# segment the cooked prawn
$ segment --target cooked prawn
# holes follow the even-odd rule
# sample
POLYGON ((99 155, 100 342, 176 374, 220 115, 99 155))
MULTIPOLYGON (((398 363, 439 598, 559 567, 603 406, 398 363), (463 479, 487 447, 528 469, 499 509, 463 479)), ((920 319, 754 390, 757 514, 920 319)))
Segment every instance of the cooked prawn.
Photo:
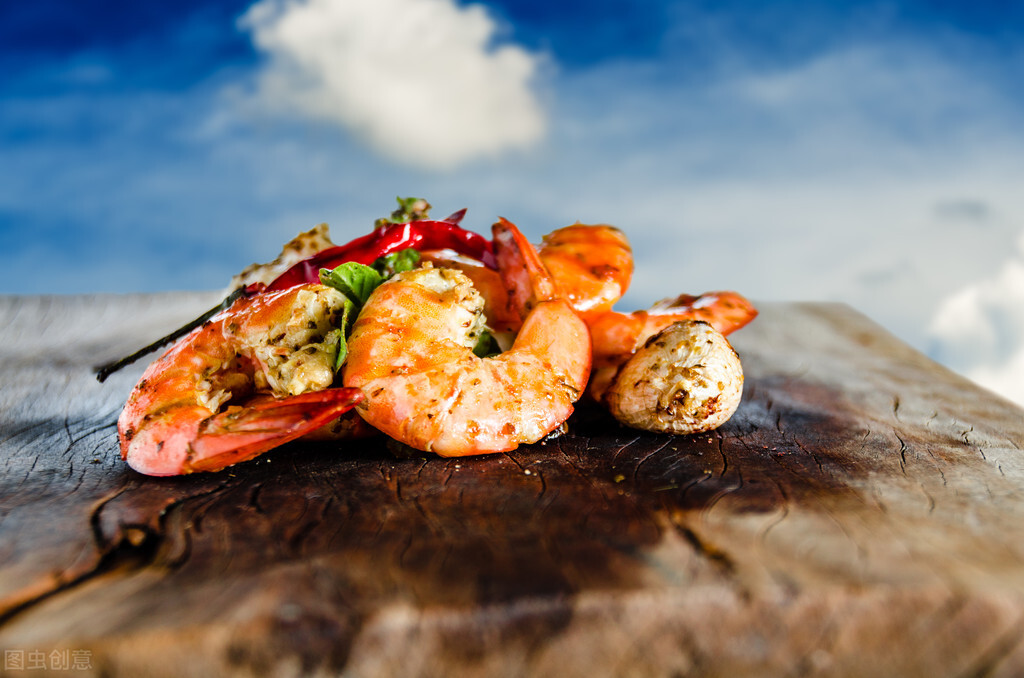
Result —
POLYGON ((613 306, 628 289, 633 270, 632 251, 625 234, 617 228, 607 225, 586 225, 577 223, 554 231, 544 237, 538 249, 539 257, 553 280, 559 295, 569 300, 590 328, 594 347, 594 367, 621 365, 650 337, 673 323, 683 320, 705 320, 725 335, 744 326, 756 316, 757 312, 749 301, 735 292, 709 292, 698 296, 684 295, 658 302, 649 309, 627 313, 613 311, 613 306))
POLYGON ((558 297, 535 252, 515 226, 503 220, 493 226, 498 267, 515 306, 524 319, 511 349, 493 357, 479 358, 472 352, 486 321, 482 313, 484 300, 465 274, 453 268, 427 267, 401 273, 380 285, 370 296, 352 329, 348 344, 348 359, 343 370, 343 384, 363 390, 366 399, 356 407, 359 414, 377 429, 414 448, 448 457, 508 451, 521 444, 537 442, 566 421, 587 383, 591 360, 590 336, 585 325, 565 300, 558 297))
POLYGON ((757 311, 747 299, 737 293, 729 291, 715 291, 695 296, 686 294, 657 302, 648 309, 626 313, 611 311, 591 317, 588 322, 594 343, 594 360, 596 366, 618 365, 623 363, 653 335, 675 322, 686 320, 703 320, 725 335, 743 327, 756 317, 757 311))
POLYGON ((550 274, 560 294, 570 302, 578 313, 586 320, 611 309, 627 290, 633 271, 632 251, 625 234, 619 229, 605 224, 591 225, 577 223, 556 230, 544 236, 538 250, 539 257, 550 274))
POLYGON ((352 408, 363 396, 355 389, 331 388, 335 376, 334 363, 341 337, 336 328, 345 301, 343 294, 325 286, 307 284, 282 291, 244 297, 180 340, 147 368, 128 400, 117 422, 122 456, 134 470, 150 475, 173 475, 201 471, 213 471, 252 458, 268 450, 320 428, 352 408))

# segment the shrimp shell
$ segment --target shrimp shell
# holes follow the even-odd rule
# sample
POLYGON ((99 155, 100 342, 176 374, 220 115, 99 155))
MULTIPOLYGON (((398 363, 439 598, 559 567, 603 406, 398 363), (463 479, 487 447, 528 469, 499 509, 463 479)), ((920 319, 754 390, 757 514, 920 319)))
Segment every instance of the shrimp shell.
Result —
POLYGON ((318 285, 305 285, 278 292, 245 297, 178 341, 148 367, 127 400, 117 423, 122 456, 134 470, 150 475, 172 475, 215 470, 243 461, 322 427, 351 409, 363 395, 352 389, 330 388, 334 380, 333 362, 337 349, 337 319, 345 298, 335 290, 318 285))
POLYGON ((591 315, 609 311, 629 287, 633 271, 632 250, 624 233, 618 228, 604 224, 590 225, 577 223, 556 230, 544 236, 538 251, 539 257, 555 282, 560 295, 568 300, 585 320, 591 315))
POLYGON ((527 317, 511 349, 492 358, 479 358, 471 352, 482 321, 482 300, 467 277, 455 269, 425 268, 399 274, 376 289, 368 300, 349 337, 349 358, 343 373, 343 384, 362 390, 366 398, 356 409, 369 424, 411 447, 449 457, 507 451, 539 440, 567 420, 585 387, 590 367, 590 339, 585 325, 563 300, 540 301, 527 317))

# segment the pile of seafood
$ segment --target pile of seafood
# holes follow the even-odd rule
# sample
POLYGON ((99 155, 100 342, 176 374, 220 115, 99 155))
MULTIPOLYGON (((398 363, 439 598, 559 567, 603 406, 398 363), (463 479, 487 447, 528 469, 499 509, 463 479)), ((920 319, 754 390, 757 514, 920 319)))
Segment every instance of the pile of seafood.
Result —
POLYGON ((612 309, 628 287, 633 270, 631 248, 624 234, 613 226, 576 224, 553 231, 534 247, 512 222, 499 218, 490 239, 460 226, 465 210, 439 221, 427 218, 427 202, 410 198, 366 235, 345 245, 332 244, 324 224, 292 240, 274 262, 252 266, 235 278, 226 302, 174 336, 174 343, 147 368, 130 395, 117 423, 122 456, 133 469, 150 476, 221 470, 298 438, 338 440, 382 433, 406 447, 447 457, 504 452, 562 432, 580 397, 593 398, 626 426, 662 433, 687 434, 711 430, 728 420, 739 405, 743 382, 742 364, 725 336, 749 323, 758 314, 749 301, 734 292, 683 295, 630 314, 612 309))

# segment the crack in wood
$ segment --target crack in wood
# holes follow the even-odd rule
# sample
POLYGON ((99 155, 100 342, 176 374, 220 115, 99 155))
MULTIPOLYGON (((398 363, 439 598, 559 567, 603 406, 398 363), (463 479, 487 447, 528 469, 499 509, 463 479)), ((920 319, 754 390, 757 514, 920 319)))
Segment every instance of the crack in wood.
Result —
POLYGON ((780 503, 776 517, 768 522, 761 530, 758 536, 759 542, 763 544, 767 542, 770 532, 776 527, 781 525, 790 514, 789 499, 782 484, 773 479, 771 481, 776 487, 782 499, 780 503))
POLYGON ((90 514, 89 523, 93 530, 94 548, 93 556, 80 566, 74 564, 53 576, 48 586, 31 585, 28 589, 17 591, 0 601, 0 628, 14 618, 58 594, 69 590, 100 575, 134 565, 139 568, 145 565, 152 553, 153 541, 146 532, 144 537, 131 533, 114 543, 105 540, 99 527, 99 513, 106 504, 121 494, 126 488, 120 488, 117 492, 99 502, 90 514))
POLYGON ((906 463, 906 455, 908 448, 907 444, 899 434, 894 432, 895 436, 899 442, 900 469, 903 476, 907 476, 906 463))

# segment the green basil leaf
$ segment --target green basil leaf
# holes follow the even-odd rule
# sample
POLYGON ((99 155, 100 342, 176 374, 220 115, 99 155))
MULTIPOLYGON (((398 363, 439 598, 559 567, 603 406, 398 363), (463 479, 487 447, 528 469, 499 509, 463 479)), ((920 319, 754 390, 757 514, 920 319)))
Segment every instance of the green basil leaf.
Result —
POLYGON ((325 269, 320 270, 320 279, 322 284, 335 288, 360 308, 366 301, 373 290, 383 282, 383 277, 372 267, 354 262, 347 262, 331 270, 325 269))
POLYGON ((371 266, 353 262, 347 262, 333 269, 321 269, 319 276, 321 283, 337 290, 347 298, 338 330, 340 334, 335 362, 335 373, 341 368, 347 357, 347 338, 350 333, 350 327, 372 292, 386 279, 401 271, 411 270, 419 266, 420 254, 414 249, 408 248, 380 258, 371 266))
POLYGON ((341 335, 338 342, 338 349, 335 360, 334 373, 337 374, 347 359, 347 347, 346 332, 340 329, 336 331, 341 335))

